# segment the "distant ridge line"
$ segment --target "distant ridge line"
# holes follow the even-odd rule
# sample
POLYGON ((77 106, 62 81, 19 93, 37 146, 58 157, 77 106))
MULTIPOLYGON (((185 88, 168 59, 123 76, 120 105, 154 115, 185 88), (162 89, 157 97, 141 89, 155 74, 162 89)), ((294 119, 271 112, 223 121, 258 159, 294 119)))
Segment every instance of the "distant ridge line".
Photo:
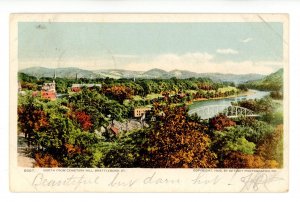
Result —
POLYGON ((85 70, 75 67, 56 68, 38 67, 32 67, 20 70, 19 72, 38 77, 52 77, 55 69, 57 77, 64 78, 76 78, 76 73, 79 78, 88 78, 92 79, 97 78, 105 78, 107 77, 117 79, 124 78, 128 78, 161 79, 168 79, 174 77, 179 79, 196 78, 208 78, 215 82, 227 82, 242 83, 255 80, 261 79, 265 77, 265 75, 257 74, 243 74, 239 75, 235 74, 209 73, 196 73, 191 71, 175 69, 170 71, 166 71, 162 69, 156 68, 151 69, 147 71, 139 71, 119 69, 109 69, 89 70, 85 70))

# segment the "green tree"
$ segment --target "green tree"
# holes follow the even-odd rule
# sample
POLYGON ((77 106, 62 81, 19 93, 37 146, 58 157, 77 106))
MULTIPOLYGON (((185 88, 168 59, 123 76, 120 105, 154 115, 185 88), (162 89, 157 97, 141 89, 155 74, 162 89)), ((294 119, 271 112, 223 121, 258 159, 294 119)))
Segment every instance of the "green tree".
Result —
POLYGON ((125 168, 140 167, 144 167, 145 165, 145 160, 144 158, 147 153, 147 147, 144 146, 147 140, 147 136, 149 132, 149 129, 138 129, 140 130, 132 131, 118 138, 106 154, 103 160, 105 167, 119 167, 125 168))
POLYGON ((114 100, 110 100, 105 96, 99 93, 95 90, 90 90, 86 88, 83 88, 80 93, 75 94, 69 98, 69 107, 75 110, 83 111, 91 116, 91 121, 93 125, 91 129, 92 130, 98 129, 102 127, 106 128, 110 121, 117 120, 121 121, 126 114, 127 114, 127 110, 125 106, 114 100))
POLYGON ((242 152, 240 153, 249 154, 254 154, 255 150, 256 144, 246 139, 247 134, 245 132, 242 127, 228 127, 221 131, 213 131, 213 133, 211 137, 212 139, 212 151, 214 151, 218 156, 219 161, 219 165, 222 165, 223 162, 225 157, 226 156, 233 151, 242 152))
POLYGON ((27 139, 28 145, 29 147, 31 144, 33 140, 34 142, 34 137, 36 132, 45 130, 46 126, 50 125, 49 124, 47 115, 43 109, 42 103, 39 100, 32 97, 29 92, 24 96, 20 96, 19 98, 17 114, 18 112, 18 124, 19 130, 25 134, 25 138, 27 139))

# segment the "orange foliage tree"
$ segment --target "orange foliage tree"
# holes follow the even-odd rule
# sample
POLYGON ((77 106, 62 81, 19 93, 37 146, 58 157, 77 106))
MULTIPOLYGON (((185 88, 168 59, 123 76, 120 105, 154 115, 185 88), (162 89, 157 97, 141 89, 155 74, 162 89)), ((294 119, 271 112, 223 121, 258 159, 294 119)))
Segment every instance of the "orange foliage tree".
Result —
POLYGON ((80 154, 82 153, 82 149, 77 145, 69 144, 67 143, 64 145, 66 149, 68 154, 72 155, 73 154, 80 154))
POLYGON ((220 131, 227 127, 234 126, 237 124, 232 120, 226 116, 221 114, 217 116, 216 116, 211 119, 210 120, 209 124, 211 128, 215 130, 220 131))
POLYGON ((263 157, 271 162, 275 162, 274 161, 278 162, 278 167, 282 167, 283 165, 283 126, 282 124, 277 126, 273 134, 269 135, 268 136, 264 138, 263 142, 258 148, 257 154, 263 157))
POLYGON ((134 92, 133 91, 131 88, 121 85, 114 85, 116 86, 109 87, 104 89, 104 92, 106 96, 114 99, 119 101, 121 104, 126 99, 130 99, 132 96, 134 92))
POLYGON ((187 109, 184 107, 171 107, 167 105, 160 105, 156 103, 154 105, 154 116, 156 116, 156 120, 151 126, 146 144, 149 153, 145 156, 146 167, 173 168, 211 168, 216 167, 216 155, 210 151, 210 145, 211 141, 208 135, 203 133, 204 127, 199 123, 188 118, 187 109))
POLYGON ((46 113, 41 109, 40 109, 32 103, 29 103, 29 104, 21 106, 18 107, 18 125, 21 131, 25 134, 25 139, 26 137, 28 141, 28 145, 30 145, 33 137, 34 137, 35 132, 46 130, 47 126, 48 126, 48 122, 46 113))
POLYGON ((59 163, 58 162, 52 155, 48 154, 43 155, 39 153, 36 153, 35 156, 35 167, 49 168, 54 167, 59 167, 59 163))
POLYGON ((223 168, 268 168, 278 168, 279 163, 274 160, 266 160, 261 156, 257 155, 245 154, 241 152, 237 152, 233 151, 235 152, 231 152, 226 156, 224 161, 223 162, 223 168))
POLYGON ((223 166, 221 167, 228 168, 263 168, 265 164, 263 159, 260 156, 248 154, 245 154, 241 152, 232 151, 234 152, 231 152, 226 156, 224 161, 223 162, 223 166))
POLYGON ((71 114, 70 116, 72 119, 77 121, 80 125, 84 131, 86 131, 90 130, 93 125, 91 121, 91 116, 86 113, 82 111, 78 111, 76 112, 71 114))

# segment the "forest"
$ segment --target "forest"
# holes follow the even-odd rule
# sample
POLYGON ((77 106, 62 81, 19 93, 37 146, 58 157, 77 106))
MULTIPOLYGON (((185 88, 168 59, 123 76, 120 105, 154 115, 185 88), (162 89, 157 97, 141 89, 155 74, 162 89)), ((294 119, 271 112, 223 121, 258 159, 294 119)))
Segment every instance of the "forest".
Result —
POLYGON ((189 103, 206 99, 215 99, 232 96, 247 92, 250 85, 238 85, 228 82, 214 82, 206 78, 172 79, 114 79, 110 78, 88 79, 46 78, 38 78, 21 73, 18 78, 21 89, 18 98, 18 135, 24 135, 32 158, 35 158, 35 167, 114 168, 259 168, 283 168, 283 112, 282 101, 269 97, 252 100, 242 100, 231 104, 249 109, 256 113, 260 117, 240 117, 232 119, 220 114, 207 120, 203 120, 196 115, 188 115, 189 103), (39 95, 43 84, 55 80, 57 99, 53 100, 46 99, 39 95), (120 130, 116 135, 110 129, 117 123, 127 123, 134 118, 136 122, 143 122, 140 128, 120 130), (152 109, 147 112, 146 120, 136 119, 132 116, 135 108, 146 106, 152 109), (76 83, 83 84, 101 84, 101 87, 83 87, 77 92, 71 91, 71 86, 76 83))

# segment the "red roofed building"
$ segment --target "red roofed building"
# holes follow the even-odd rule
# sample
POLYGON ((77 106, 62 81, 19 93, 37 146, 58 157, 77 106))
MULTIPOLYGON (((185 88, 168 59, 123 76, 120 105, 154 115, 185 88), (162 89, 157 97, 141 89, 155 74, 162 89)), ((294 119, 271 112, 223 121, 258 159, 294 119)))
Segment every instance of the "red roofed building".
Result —
POLYGON ((113 126, 112 125, 109 129, 111 133, 114 133, 112 134, 117 135, 119 133, 119 129, 113 126))
POLYGON ((41 97, 45 99, 51 100, 55 100, 57 96, 56 91, 56 85, 54 80, 52 83, 44 83, 44 84, 41 91, 41 97))
POLYGON ((56 92, 48 91, 46 91, 42 90, 41 93, 41 97, 45 99, 52 100, 56 100, 56 92))

